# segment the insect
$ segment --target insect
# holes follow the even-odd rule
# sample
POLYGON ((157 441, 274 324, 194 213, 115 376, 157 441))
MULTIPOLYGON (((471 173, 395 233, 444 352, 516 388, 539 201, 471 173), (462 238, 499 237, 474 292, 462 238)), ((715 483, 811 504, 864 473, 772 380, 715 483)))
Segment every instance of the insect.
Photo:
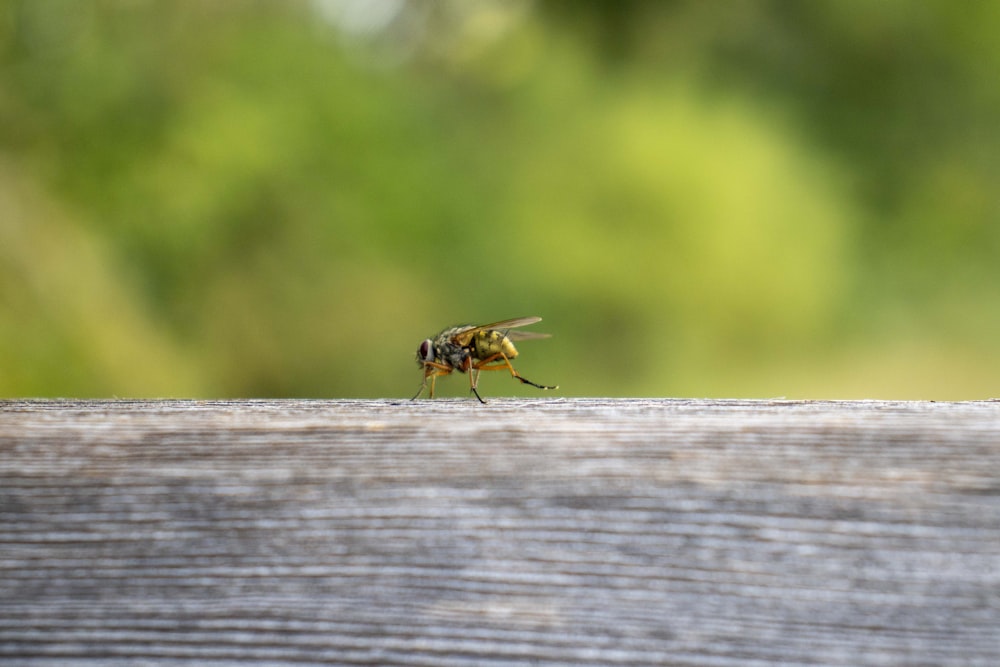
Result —
POLYGON ((479 326, 473 325, 460 325, 443 330, 433 338, 426 339, 417 347, 416 360, 424 372, 422 384, 412 400, 420 396, 430 380, 430 397, 433 398, 436 378, 450 374, 455 370, 469 373, 471 391, 481 403, 486 403, 477 391, 479 372, 484 371, 508 370, 512 376, 521 382, 541 389, 557 389, 558 387, 537 384, 519 375, 509 361, 519 355, 512 341, 547 338, 549 334, 508 330, 537 323, 541 317, 521 317, 479 326))

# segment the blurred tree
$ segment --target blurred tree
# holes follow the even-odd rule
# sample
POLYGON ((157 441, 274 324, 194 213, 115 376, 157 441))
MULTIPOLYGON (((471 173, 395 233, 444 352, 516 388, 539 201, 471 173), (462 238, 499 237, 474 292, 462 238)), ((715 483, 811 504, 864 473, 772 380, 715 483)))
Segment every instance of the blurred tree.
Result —
POLYGON ((993 85, 1000 11, 988 4, 740 1, 719 5, 690 2, 359 1, 74 3, 61 0, 20 0, 0 7, 0 195, 0 279, 0 393, 19 394, 409 395, 419 380, 412 356, 418 341, 446 325, 539 313, 556 337, 524 349, 525 374, 557 381, 568 394, 842 395, 963 397, 987 393, 1000 363, 992 349, 1000 324, 996 218, 1000 96, 993 85))

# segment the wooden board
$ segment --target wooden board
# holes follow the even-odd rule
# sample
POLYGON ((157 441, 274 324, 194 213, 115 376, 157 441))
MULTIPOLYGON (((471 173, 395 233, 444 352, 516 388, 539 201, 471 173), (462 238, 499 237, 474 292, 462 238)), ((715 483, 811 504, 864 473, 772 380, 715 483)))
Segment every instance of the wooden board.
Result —
POLYGON ((559 399, 416 401, 0 401, 0 663, 7 665, 576 665, 1000 665, 1000 402, 956 403, 559 399))

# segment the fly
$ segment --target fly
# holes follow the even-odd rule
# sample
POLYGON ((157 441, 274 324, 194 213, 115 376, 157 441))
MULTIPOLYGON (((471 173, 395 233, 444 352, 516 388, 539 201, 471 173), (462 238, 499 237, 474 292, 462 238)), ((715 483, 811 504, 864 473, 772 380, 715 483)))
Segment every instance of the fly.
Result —
POLYGON ((550 334, 509 330, 537 323, 542 317, 521 317, 483 325, 461 325, 446 329, 433 338, 425 339, 417 348, 416 359, 424 373, 422 383, 414 399, 420 396, 430 380, 430 397, 433 398, 436 378, 450 374, 456 370, 469 373, 471 391, 481 403, 486 403, 477 391, 479 372, 507 370, 520 382, 545 390, 559 388, 555 386, 540 385, 521 376, 509 362, 519 355, 512 341, 548 338, 550 334))

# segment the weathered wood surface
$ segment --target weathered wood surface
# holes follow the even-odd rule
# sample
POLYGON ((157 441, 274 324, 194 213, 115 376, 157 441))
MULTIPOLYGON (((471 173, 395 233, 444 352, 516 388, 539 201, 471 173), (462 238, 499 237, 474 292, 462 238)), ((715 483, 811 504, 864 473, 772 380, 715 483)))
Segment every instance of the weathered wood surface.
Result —
POLYGON ((517 665, 1000 665, 1000 403, 813 402, 664 400, 491 400, 485 407, 472 400, 416 401, 0 402, 0 663, 13 665, 517 665))

